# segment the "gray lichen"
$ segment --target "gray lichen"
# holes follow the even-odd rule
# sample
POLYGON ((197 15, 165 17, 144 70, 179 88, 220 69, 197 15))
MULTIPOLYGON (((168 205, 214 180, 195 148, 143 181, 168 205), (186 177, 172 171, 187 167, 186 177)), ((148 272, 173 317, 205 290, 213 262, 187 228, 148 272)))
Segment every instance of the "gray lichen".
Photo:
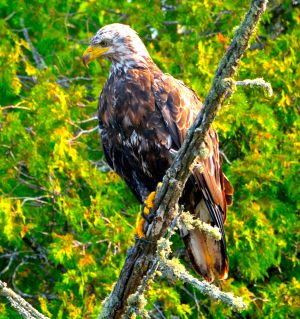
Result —
POLYGON ((274 94, 273 93, 272 87, 270 83, 265 81, 261 78, 257 78, 252 80, 248 79, 241 81, 236 81, 235 84, 237 86, 248 86, 252 88, 256 87, 260 87, 263 88, 264 91, 267 96, 270 97, 274 94))
POLYGON ((214 285, 209 283, 205 281, 201 281, 189 274, 184 265, 180 263, 179 259, 175 258, 167 259, 171 251, 171 242, 167 239, 163 239, 159 241, 158 251, 159 249, 160 263, 160 270, 162 275, 172 280, 180 280, 190 284, 197 289, 203 293, 216 300, 220 300, 224 302, 230 306, 236 311, 241 311, 247 308, 241 297, 235 297, 233 293, 229 292, 224 292, 214 285))
POLYGON ((11 305, 23 318, 28 319, 50 319, 39 312, 34 308, 20 296, 12 290, 9 288, 7 288, 7 284, 4 282, 0 281, 0 294, 8 299, 11 305))
POLYGON ((212 226, 209 224, 204 222, 199 219, 195 219, 193 215, 192 215, 188 212, 183 212, 180 217, 180 220, 184 225, 187 230, 191 230, 196 228, 206 233, 212 238, 216 240, 221 240, 222 236, 218 227, 216 226, 212 226))

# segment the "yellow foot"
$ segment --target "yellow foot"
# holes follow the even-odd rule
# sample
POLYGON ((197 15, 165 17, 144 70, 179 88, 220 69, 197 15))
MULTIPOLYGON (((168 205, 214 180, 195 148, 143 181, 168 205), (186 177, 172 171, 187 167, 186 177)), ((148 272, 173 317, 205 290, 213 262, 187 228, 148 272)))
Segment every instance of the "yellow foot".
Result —
POLYGON ((156 190, 150 193, 144 202, 143 209, 141 210, 143 211, 138 214, 136 225, 136 228, 134 232, 135 235, 140 238, 144 238, 145 237, 144 230, 145 218, 142 216, 148 216, 150 212, 150 208, 151 210, 154 206, 154 201, 156 194, 157 190, 159 189, 162 184, 163 183, 158 183, 156 190))

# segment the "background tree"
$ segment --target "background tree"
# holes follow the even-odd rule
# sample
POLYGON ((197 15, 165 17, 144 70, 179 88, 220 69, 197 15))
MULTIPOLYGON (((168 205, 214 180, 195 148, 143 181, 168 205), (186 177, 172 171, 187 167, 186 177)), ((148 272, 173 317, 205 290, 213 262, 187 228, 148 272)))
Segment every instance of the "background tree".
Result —
MULTIPOLYGON (((95 318, 99 312, 100 300, 106 297, 117 277, 128 247, 133 241, 132 233, 139 206, 122 181, 107 168, 103 159, 96 127, 95 115, 98 95, 108 73, 108 63, 103 61, 85 70, 80 62, 87 40, 99 27, 112 22, 128 23, 139 32, 155 62, 165 71, 183 80, 202 96, 206 95, 217 65, 234 31, 249 5, 244 1, 180 1, 130 1, 126 2, 94 1, 85 2, 65 1, 12 1, 1 1, 0 88, 1 92, 0 129, 0 277, 46 315, 55 318, 95 318)), ((231 105, 221 111, 214 125, 220 134, 221 147, 225 155, 225 171, 235 186, 235 203, 229 210, 226 229, 230 262, 230 279, 222 283, 222 290, 235 292, 250 304, 243 314, 236 314, 222 304, 211 301, 187 285, 171 285, 165 280, 154 283, 154 288, 148 292, 149 308, 154 318, 177 316, 181 318, 223 318, 227 317, 294 318, 299 312, 299 262, 297 258, 299 237, 296 213, 299 208, 299 187, 296 181, 299 171, 297 159, 299 96, 299 7, 296 1, 272 1, 242 62, 239 79, 261 77, 271 82, 274 90, 274 98, 267 99, 263 92, 242 88, 228 101, 231 105)), ((0 318, 18 318, 17 314, 1 299, 0 318)), ((182 246, 181 240, 174 239, 174 246, 180 254, 182 246)))

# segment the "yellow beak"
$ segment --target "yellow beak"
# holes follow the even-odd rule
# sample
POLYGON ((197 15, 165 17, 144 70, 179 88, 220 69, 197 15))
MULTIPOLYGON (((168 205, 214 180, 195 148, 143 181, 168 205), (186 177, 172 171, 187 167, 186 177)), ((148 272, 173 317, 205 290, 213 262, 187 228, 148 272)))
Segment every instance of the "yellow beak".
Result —
POLYGON ((88 64, 92 61, 99 57, 104 53, 108 51, 109 49, 108 47, 102 48, 104 47, 97 47, 89 46, 85 51, 83 55, 83 62, 86 67, 88 67, 88 64))

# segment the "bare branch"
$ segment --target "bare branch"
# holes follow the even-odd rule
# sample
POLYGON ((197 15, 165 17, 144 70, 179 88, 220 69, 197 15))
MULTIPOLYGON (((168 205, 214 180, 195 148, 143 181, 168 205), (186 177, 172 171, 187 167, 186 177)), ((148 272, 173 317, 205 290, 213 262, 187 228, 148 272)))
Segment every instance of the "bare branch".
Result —
MULTIPOLYGON (((0 276, 2 275, 9 270, 16 256, 16 248, 14 252, 14 253, 9 254, 9 261, 6 267, 0 272, 0 276)), ((0 257, 2 257, 1 255, 0 257)))
POLYGON ((24 80, 32 82, 33 84, 37 84, 37 77, 35 76, 31 76, 17 75, 17 78, 21 79, 19 80, 24 80))
POLYGON ((228 292, 224 292, 214 285, 212 285, 205 281, 201 281, 189 274, 183 265, 178 262, 178 260, 171 259, 164 262, 160 267, 160 269, 164 275, 168 278, 174 280, 178 279, 182 281, 190 284, 201 292, 216 300, 220 300, 227 304, 237 311, 241 311, 245 309, 247 305, 243 301, 241 297, 234 297, 233 293, 228 292))
POLYGON ((269 82, 265 82, 264 79, 260 78, 259 78, 251 80, 249 79, 248 79, 241 81, 237 81, 235 82, 236 86, 250 86, 251 88, 255 87, 259 87, 263 88, 268 97, 271 97, 273 94, 272 86, 271 85, 269 82))
POLYGON ((42 57, 34 46, 29 36, 27 28, 25 27, 24 20, 22 17, 20 20, 20 23, 23 29, 22 30, 24 37, 27 42, 28 43, 32 53, 33 57, 38 68, 40 70, 47 68, 47 66, 45 62, 42 57))
POLYGON ((92 79, 87 77, 79 76, 71 78, 64 77, 63 79, 56 80, 56 84, 57 83, 62 86, 62 87, 67 88, 69 87, 69 83, 75 81, 91 81, 92 79))
POLYGON ((95 116, 88 118, 88 119, 77 122, 75 122, 73 123, 80 124, 86 123, 96 120, 98 120, 98 117, 96 116, 95 116))
POLYGON ((80 131, 76 136, 69 140, 70 143, 74 142, 77 139, 82 135, 85 135, 93 132, 97 130, 98 130, 98 126, 95 127, 87 130, 83 130, 81 129, 80 131))
POLYGON ((163 238, 158 241, 158 247, 157 247, 160 266, 159 268, 163 275, 168 278, 172 280, 180 280, 190 284, 197 289, 203 293, 216 300, 221 300, 225 303, 232 307, 235 311, 241 311, 245 309, 246 305, 243 301, 241 297, 234 297, 233 293, 223 292, 216 286, 205 281, 201 281, 189 274, 185 267, 180 262, 177 258, 167 259, 171 252, 171 242, 167 239, 163 238))
POLYGON ((42 196, 32 197, 25 197, 27 196, 21 197, 10 197, 10 199, 17 200, 22 200, 21 208, 26 202, 30 201, 37 202, 43 204, 48 204, 48 202, 42 200, 42 199, 47 198, 52 198, 55 196, 51 195, 40 195, 42 196))
POLYGON ((14 10, 13 12, 11 12, 8 16, 4 18, 4 21, 7 21, 13 17, 16 13, 14 10))
POLYGON ((28 107, 25 107, 17 105, 10 105, 6 106, 0 107, 0 110, 15 109, 30 110, 28 107))
POLYGON ((3 283, 0 279, 0 294, 8 299, 12 307, 16 309, 16 310, 23 318, 28 319, 50 319, 39 312, 34 308, 20 296, 14 292, 14 291, 9 288, 7 288, 7 285, 4 281, 3 283))

